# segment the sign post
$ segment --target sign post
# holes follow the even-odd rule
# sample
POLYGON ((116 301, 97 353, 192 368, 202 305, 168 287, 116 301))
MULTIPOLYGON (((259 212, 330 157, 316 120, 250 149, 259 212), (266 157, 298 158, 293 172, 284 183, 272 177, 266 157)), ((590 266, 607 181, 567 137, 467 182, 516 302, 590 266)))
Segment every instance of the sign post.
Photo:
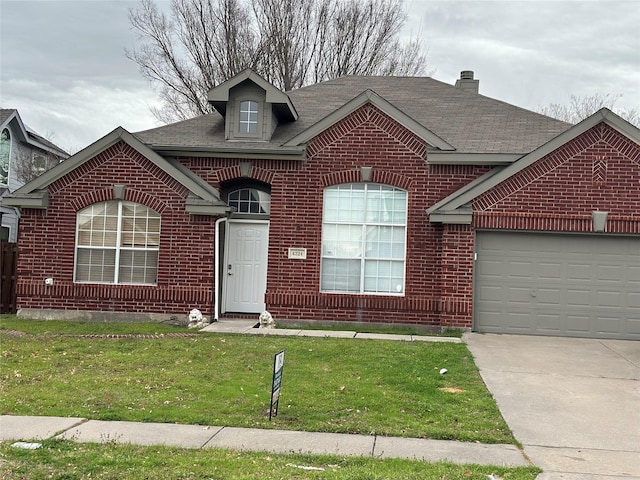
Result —
POLYGON ((272 417, 278 416, 277 415, 281 384, 284 362, 285 351, 283 350, 275 355, 274 360, 274 369, 272 385, 271 401, 270 403, 269 420, 271 421, 272 417))

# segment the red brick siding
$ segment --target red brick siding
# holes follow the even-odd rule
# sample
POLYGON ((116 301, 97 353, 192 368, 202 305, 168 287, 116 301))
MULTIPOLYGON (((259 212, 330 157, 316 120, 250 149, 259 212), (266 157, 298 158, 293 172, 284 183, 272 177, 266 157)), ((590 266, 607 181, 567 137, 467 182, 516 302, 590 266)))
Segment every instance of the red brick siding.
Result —
MULTIPOLYGON (((266 304, 276 319, 408 323, 437 326, 470 327, 472 312, 474 231, 478 228, 578 231, 591 231, 591 211, 602 210, 610 211, 609 232, 640 233, 640 220, 640 147, 603 124, 592 129, 474 200, 473 226, 430 224, 426 209, 487 171, 489 167, 427 165, 425 142, 372 106, 364 106, 310 141, 305 161, 210 158, 181 158, 182 163, 218 189, 242 180, 241 162, 252 164, 247 179, 270 184, 272 195, 266 304), (372 182, 395 186, 408 191, 406 288, 404 296, 346 295, 320 293, 320 267, 323 190, 328 186, 361 181, 361 167, 372 167, 372 182), (307 260, 287 259, 288 247, 306 247, 307 260)), ((185 312, 196 306, 209 315, 213 297, 214 217, 189 216, 185 211, 186 188, 124 143, 112 147, 51 186, 48 211, 24 210, 21 228, 18 293, 18 307, 105 310, 166 313, 185 312), (163 215, 158 286, 124 286, 73 284, 73 264, 76 210, 92 203, 112 198, 114 184, 126 184, 125 198, 148 205, 163 215), (54 287, 44 287, 45 277, 55 278, 54 287)))
MULTIPOLYGON (((640 146, 607 125, 601 123, 554 151, 474 200, 473 229, 490 229, 569 232, 593 232, 592 211, 609 211, 607 227, 608 233, 640 234, 640 146)), ((474 249, 472 243, 467 251, 460 254, 467 259, 474 249)), ((471 326, 471 310, 466 325, 471 326)), ((471 276, 466 279, 471 286, 471 276)))
POLYGON ((186 313, 195 306, 210 315, 213 294, 214 218, 191 216, 185 212, 186 189, 161 169, 121 141, 51 185, 49 206, 46 211, 23 209, 19 245, 18 280, 18 308, 71 309, 109 311, 186 313), (124 199, 147 205, 161 214, 161 229, 158 286, 147 286, 73 284, 76 212, 93 203, 113 199, 113 184, 126 184, 124 199), (54 286, 45 286, 43 280, 48 277, 54 278, 54 286))
POLYGON ((441 280, 442 262, 441 247, 442 227, 429 223, 426 211, 428 207, 487 171, 488 167, 426 165, 426 144, 409 131, 372 106, 365 106, 316 137, 308 146, 307 161, 298 161, 203 158, 182 158, 182 163, 218 189, 241 178, 240 162, 250 162, 252 166, 248 179, 270 183, 271 199, 268 278, 266 299, 267 309, 279 319, 405 323, 439 326, 444 316, 450 325, 461 325, 459 317, 469 318, 469 298, 458 300, 451 291, 446 299, 441 298, 441 280), (409 218, 407 237, 406 293, 403 297, 393 296, 328 294, 320 293, 320 274, 322 203, 324 188, 333 185, 361 181, 361 167, 372 167, 372 182, 391 185, 408 190, 409 218), (307 249, 307 260, 288 259, 288 247, 303 247, 307 249))
POLYGON ((441 272, 442 284, 442 291, 441 296, 443 305, 442 310, 441 324, 443 327, 458 328, 470 327, 473 295, 473 277, 474 233, 469 225, 445 225, 443 229, 442 246, 442 268, 441 272))
POLYGON ((444 312, 456 313, 468 309, 466 299, 462 306, 456 301, 443 302, 441 296, 441 228, 429 223, 426 212, 428 207, 486 171, 486 167, 429 166, 426 162, 426 145, 410 132, 372 106, 365 106, 314 139, 308 147, 308 158, 303 169, 275 174, 272 185, 268 284, 266 298, 267 308, 276 318, 287 319, 400 323, 439 325, 444 312), (320 293, 320 273, 323 188, 333 185, 361 181, 361 167, 372 167, 372 181, 408 190, 408 210, 406 284, 405 297, 391 296, 328 294, 320 293), (288 247, 307 247, 307 260, 291 260, 287 258, 288 247))
POLYGON ((607 231, 613 233, 640 233, 640 147, 606 124, 601 123, 474 200, 474 227, 479 228, 540 230, 550 231, 593 232, 592 211, 609 211, 607 231))

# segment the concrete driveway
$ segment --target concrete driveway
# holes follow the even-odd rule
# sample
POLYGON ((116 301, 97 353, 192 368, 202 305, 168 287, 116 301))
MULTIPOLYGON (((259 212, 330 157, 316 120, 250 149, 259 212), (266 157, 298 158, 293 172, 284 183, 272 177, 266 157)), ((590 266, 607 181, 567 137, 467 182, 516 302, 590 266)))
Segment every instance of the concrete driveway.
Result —
POLYGON ((533 463, 545 471, 538 479, 592 480, 640 479, 640 341, 626 341, 467 333, 463 338, 474 356, 484 381, 494 396, 505 420, 533 463))

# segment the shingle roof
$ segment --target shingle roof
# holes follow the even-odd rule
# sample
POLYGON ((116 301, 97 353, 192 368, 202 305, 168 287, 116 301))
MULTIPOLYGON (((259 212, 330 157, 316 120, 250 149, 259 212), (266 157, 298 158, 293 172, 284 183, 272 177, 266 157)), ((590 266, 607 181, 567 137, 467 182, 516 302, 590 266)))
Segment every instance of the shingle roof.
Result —
MULTIPOLYGON (((545 144, 525 155, 510 165, 502 169, 496 169, 478 178, 474 181, 428 208, 427 212, 430 214, 431 221, 437 221, 439 215, 446 217, 458 210, 462 213, 470 213, 469 203, 475 198, 528 167, 550 153, 556 150, 601 123, 605 123, 636 143, 640 144, 640 129, 631 124, 606 108, 602 108, 579 123, 571 127, 545 144)), ((467 223, 471 222, 472 218, 469 214, 466 218, 467 223)), ((445 223, 462 223, 457 221, 455 222, 445 221, 445 223)))
POLYGON ((0 124, 5 122, 16 110, 14 109, 0 109, 0 124))
POLYGON ((56 145, 52 142, 43 137, 38 134, 27 128, 27 132, 30 138, 55 151, 59 155, 63 157, 68 157, 69 155, 68 153, 56 145))
MULTIPOLYGON (((453 146, 459 153, 527 153, 568 129, 572 125, 485 96, 466 91, 428 77, 395 77, 347 76, 287 92, 299 115, 298 121, 279 125, 269 143, 247 143, 242 145, 248 149, 276 149, 368 89, 373 91, 398 109, 453 146)), ((153 129, 135 133, 140 140, 150 145, 221 148, 229 145, 224 136, 224 119, 216 112, 200 117, 153 129)))

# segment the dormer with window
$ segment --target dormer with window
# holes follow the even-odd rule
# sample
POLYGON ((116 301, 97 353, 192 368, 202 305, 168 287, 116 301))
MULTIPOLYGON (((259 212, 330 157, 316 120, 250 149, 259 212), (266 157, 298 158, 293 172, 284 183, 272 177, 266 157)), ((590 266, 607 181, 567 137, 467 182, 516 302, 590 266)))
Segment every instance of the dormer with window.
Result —
POLYGON ((208 97, 210 103, 225 119, 225 138, 230 141, 241 141, 266 142, 270 140, 273 133, 279 124, 294 121, 299 117, 287 94, 281 91, 251 70, 246 70, 233 78, 210 90, 208 97))

